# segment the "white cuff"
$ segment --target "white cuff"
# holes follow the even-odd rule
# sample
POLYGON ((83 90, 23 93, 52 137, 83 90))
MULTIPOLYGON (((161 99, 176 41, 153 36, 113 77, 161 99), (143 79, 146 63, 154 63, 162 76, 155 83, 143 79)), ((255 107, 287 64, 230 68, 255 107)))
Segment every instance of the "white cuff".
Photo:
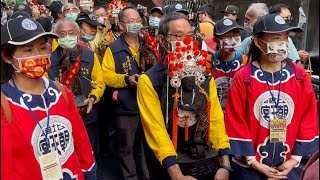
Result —
POLYGON ((298 164, 294 167, 298 167, 300 164, 302 157, 303 156, 291 155, 290 159, 294 159, 294 160, 298 161, 298 164))

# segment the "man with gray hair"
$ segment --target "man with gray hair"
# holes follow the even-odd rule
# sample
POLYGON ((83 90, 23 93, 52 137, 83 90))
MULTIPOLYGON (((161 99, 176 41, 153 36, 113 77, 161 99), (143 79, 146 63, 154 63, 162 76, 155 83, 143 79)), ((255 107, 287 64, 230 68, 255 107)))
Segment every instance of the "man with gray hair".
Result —
POLYGON ((253 27, 256 21, 261 17, 269 13, 269 10, 266 4, 264 3, 253 3, 251 4, 250 4, 247 10, 245 15, 244 26, 245 30, 248 31, 248 32, 250 36, 243 40, 242 41, 241 46, 239 49, 239 51, 243 54, 247 55, 249 51, 250 46, 252 41, 252 33, 253 27))
MULTIPOLYGON (((245 17, 244 27, 247 29, 251 29, 249 30, 252 34, 252 27, 253 29, 255 23, 259 18, 264 16, 269 13, 269 9, 265 3, 252 3, 246 12, 245 17)), ((289 36, 288 39, 288 46, 289 50, 288 57, 290 59, 294 62, 298 62, 300 59, 298 52, 291 38, 289 36)), ((250 47, 252 40, 252 36, 248 37, 242 41, 241 46, 238 50, 243 54, 248 55, 250 47)), ((273 13, 277 13, 284 18, 285 15, 282 15, 281 12, 271 12, 273 13)), ((305 53, 301 51, 302 56, 305 53)))
POLYGON ((96 160, 97 160, 98 150, 98 127, 97 123, 98 117, 98 108, 97 104, 104 93, 105 87, 101 67, 98 58, 94 52, 79 45, 80 28, 76 22, 69 19, 63 19, 57 22, 55 31, 59 38, 58 41, 59 45, 50 55, 51 63, 48 73, 50 79, 55 80, 61 83, 71 90, 75 97, 76 105, 85 125, 96 160))
POLYGON ((66 3, 61 9, 61 11, 63 14, 65 18, 75 21, 77 17, 80 12, 78 7, 75 5, 71 3, 66 3))

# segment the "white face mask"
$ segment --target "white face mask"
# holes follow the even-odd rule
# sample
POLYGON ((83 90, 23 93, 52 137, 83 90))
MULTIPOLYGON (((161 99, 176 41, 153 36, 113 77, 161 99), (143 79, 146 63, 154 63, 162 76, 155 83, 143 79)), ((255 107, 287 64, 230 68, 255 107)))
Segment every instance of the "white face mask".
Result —
POLYGON ((241 46, 241 37, 239 36, 237 37, 233 37, 230 39, 231 38, 225 39, 221 39, 220 41, 220 45, 221 49, 234 49, 235 51, 239 49, 238 48, 241 46))
POLYGON ((288 55, 288 41, 282 41, 266 42, 262 40, 267 46, 267 52, 264 51, 260 48, 262 52, 263 52, 269 56, 271 61, 276 62, 282 61, 286 59, 288 55))
POLYGON ((158 28, 159 26, 160 20, 161 19, 156 17, 150 16, 149 21, 149 26, 152 27, 158 28))

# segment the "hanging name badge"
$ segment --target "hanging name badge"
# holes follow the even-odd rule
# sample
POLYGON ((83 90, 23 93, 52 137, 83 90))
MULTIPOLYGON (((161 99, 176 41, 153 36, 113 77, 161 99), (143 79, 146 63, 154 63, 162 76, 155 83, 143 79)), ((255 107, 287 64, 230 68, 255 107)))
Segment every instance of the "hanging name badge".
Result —
POLYGON ((40 156, 39 159, 40 166, 43 179, 44 180, 56 180, 63 179, 62 171, 58 153, 57 151, 54 151, 47 154, 40 156))
POLYGON ((284 119, 271 119, 270 122, 270 143, 281 142, 285 142, 286 140, 286 120, 284 119))

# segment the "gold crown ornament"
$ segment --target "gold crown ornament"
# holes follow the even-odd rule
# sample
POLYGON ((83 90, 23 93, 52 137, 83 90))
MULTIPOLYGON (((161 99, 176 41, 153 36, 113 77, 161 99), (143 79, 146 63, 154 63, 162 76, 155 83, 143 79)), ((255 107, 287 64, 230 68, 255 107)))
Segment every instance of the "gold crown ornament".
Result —
POLYGON ((192 40, 190 36, 186 36, 182 41, 177 41, 175 50, 168 52, 168 66, 170 70, 171 70, 169 74, 170 80, 170 85, 175 88, 181 87, 181 81, 184 77, 193 76, 195 77, 195 84, 200 85, 206 80, 205 74, 211 75, 211 70, 206 68, 207 62, 206 58, 208 57, 208 52, 204 50, 199 50, 198 48, 199 42, 196 40, 192 40))

